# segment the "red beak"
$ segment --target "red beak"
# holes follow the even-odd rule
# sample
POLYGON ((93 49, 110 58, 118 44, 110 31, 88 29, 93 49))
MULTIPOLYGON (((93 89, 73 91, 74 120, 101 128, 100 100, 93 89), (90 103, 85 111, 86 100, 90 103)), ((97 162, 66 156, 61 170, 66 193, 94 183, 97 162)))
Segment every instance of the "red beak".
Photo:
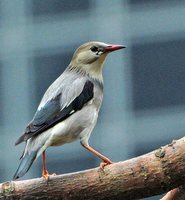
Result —
POLYGON ((110 52, 124 48, 126 48, 126 46, 120 45, 110 45, 106 47, 105 48, 105 52, 110 52))

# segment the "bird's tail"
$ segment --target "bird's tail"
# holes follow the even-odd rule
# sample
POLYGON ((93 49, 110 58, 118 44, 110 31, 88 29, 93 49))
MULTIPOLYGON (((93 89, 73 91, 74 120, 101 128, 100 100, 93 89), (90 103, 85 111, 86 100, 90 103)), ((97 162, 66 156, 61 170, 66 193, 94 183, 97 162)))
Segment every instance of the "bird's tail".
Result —
POLYGON ((31 153, 31 154, 26 153, 23 158, 22 158, 19 166, 13 178, 13 180, 15 180, 21 177, 26 174, 26 173, 30 168, 36 158, 37 152, 38 151, 34 151, 32 152, 31 153))

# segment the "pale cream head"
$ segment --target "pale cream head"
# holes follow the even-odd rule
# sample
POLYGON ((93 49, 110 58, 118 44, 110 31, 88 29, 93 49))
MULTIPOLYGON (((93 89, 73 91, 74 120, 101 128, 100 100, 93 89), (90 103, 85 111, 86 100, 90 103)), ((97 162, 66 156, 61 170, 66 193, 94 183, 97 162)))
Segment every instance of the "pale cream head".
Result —
POLYGON ((89 74, 91 76, 95 78, 102 79, 102 70, 103 64, 107 55, 111 52, 125 47, 121 45, 116 45, 108 44, 100 42, 92 41, 94 42, 89 42, 82 45, 76 50, 74 54, 71 62, 70 65, 71 66, 79 70, 82 70, 89 74))

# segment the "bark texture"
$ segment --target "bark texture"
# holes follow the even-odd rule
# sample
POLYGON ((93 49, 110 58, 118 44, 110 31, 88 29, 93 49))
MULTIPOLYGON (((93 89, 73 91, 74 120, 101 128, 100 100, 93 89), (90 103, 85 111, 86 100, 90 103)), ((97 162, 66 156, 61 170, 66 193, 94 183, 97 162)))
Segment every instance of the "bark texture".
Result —
POLYGON ((168 192, 161 200, 185 200, 185 185, 183 185, 178 188, 176 188, 168 192))
POLYGON ((125 161, 116 163, 105 167, 104 170, 97 168, 69 174, 54 176, 47 181, 42 178, 40 178, 29 180, 7 182, 0 184, 0 199, 19 199, 23 200, 30 199, 51 199, 74 200, 102 200, 100 199, 117 200, 121 199, 131 200, 138 199, 164 193, 184 184, 185 176, 185 138, 182 138, 147 154, 125 161))

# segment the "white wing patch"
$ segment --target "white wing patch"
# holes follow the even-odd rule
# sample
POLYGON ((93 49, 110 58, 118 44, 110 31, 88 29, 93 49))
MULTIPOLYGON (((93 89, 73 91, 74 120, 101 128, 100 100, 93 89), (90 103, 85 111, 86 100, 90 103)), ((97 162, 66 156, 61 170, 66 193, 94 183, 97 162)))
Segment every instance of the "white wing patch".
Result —
POLYGON ((61 111, 64 108, 69 106, 75 98, 79 96, 82 91, 86 81, 86 79, 81 77, 73 81, 73 83, 68 85, 68 87, 65 87, 65 88, 61 97, 61 106, 62 104, 61 111))
POLYGON ((64 72, 48 89, 44 95, 38 108, 38 110, 41 110, 44 105, 53 98, 54 98, 59 94, 61 93, 60 105, 62 110, 66 107, 70 105, 72 102, 82 91, 86 81, 87 81, 87 77, 80 76, 80 75, 74 72, 64 72))

